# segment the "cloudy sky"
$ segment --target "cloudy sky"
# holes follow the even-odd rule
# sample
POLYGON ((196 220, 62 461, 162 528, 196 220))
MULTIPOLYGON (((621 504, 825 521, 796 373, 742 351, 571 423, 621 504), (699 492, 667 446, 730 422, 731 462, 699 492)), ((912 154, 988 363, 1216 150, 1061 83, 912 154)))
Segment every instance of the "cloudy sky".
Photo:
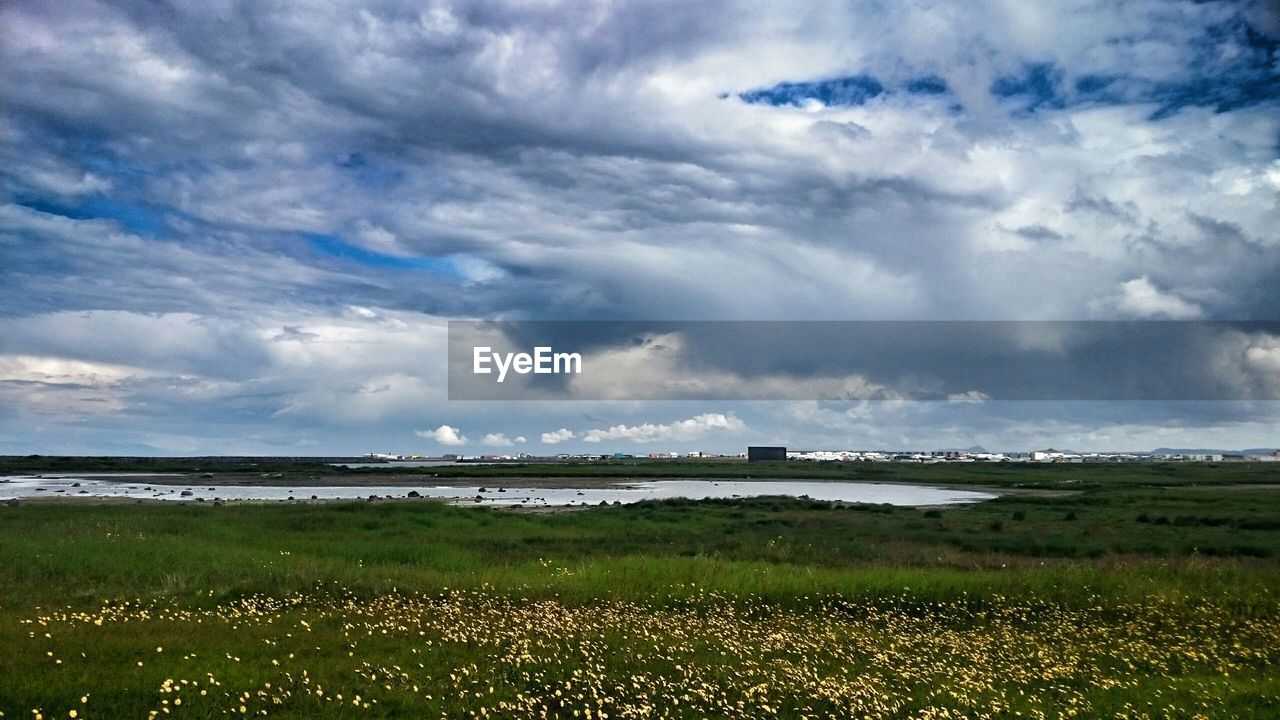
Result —
MULTIPOLYGON (((448 319, 683 320, 1280 320, 1280 14, 1269 0, 1029 2, 658 3, 480 2, 16 2, 0 5, 0 452, 301 454, 690 449, 739 450, 748 442, 833 447, 1150 449, 1159 446, 1280 446, 1280 402, 941 401, 653 401, 449 402, 445 379, 448 319)), ((1262 335, 1240 349, 1259 372, 1280 374, 1280 339, 1262 335)))

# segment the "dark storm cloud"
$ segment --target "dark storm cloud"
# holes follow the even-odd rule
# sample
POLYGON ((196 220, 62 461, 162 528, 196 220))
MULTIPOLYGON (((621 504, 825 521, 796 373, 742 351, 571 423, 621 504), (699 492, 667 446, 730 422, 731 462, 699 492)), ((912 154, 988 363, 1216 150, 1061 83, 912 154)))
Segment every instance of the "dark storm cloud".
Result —
POLYGON ((455 322, 449 325, 449 393, 451 399, 504 400, 575 399, 656 400, 685 399, 756 400, 763 399, 996 400, 1280 400, 1280 323, 1131 321, 1123 322, 774 321, 770 322, 455 322), (501 381, 496 373, 474 373, 476 347, 503 354, 532 353, 537 346, 558 353, 576 352, 583 358, 574 373, 533 375, 511 372, 501 381))
MULTIPOLYGON (((137 231, 138 207, 147 207, 149 233, 218 252, 224 242, 203 229, 165 231, 165 217, 187 218, 218 230, 322 232, 357 246, 367 226, 394 234, 390 255, 410 256, 473 255, 507 274, 502 292, 470 290, 463 302, 445 306, 407 291, 377 294, 372 277, 344 284, 346 294, 434 312, 500 313, 529 307, 503 301, 544 293, 544 279, 561 289, 550 308, 630 316, 646 286, 667 285, 673 309, 709 293, 713 315, 742 303, 732 286, 688 285, 653 254, 674 249, 740 267, 725 278, 739 282, 758 273, 733 246, 759 255, 759 243, 789 243, 901 279, 929 275, 917 298, 898 298, 901 312, 1002 313, 969 293, 961 268, 972 265, 966 237, 983 232, 975 217, 1005 208, 1014 199, 995 187, 951 187, 926 174, 861 162, 870 147, 887 160, 899 151, 892 131, 852 122, 866 133, 833 135, 828 120, 815 121, 812 150, 753 146, 754 137, 703 133, 688 121, 708 111, 695 103, 687 119, 666 95, 645 89, 647 79, 708 54, 735 50, 758 29, 713 5, 524 7, 481 3, 454 8, 388 3, 307 13, 261 4, 225 6, 128 4, 60 8, 14 5, 9 12, 19 42, 11 43, 7 97, 15 119, 13 148, 35 146, 87 182, 107 183, 119 207, 61 205, 69 215, 114 219, 137 231), (625 278, 599 266, 617 243, 637 245, 625 278), (837 148, 851 155, 847 170, 807 161, 837 148), (744 239, 739 228, 761 228, 768 234, 744 239)), ((945 73, 902 73, 890 86, 924 95, 951 89, 945 73)), ((954 138, 934 136, 931 164, 954 162, 969 146, 960 125, 954 138)), ((781 286, 769 291, 802 316, 818 310, 820 303, 789 299, 781 286)), ((1214 23, 1265 38, 1239 14, 1214 23)), ((852 80, 795 85, 825 97, 852 80)), ((1202 32, 1185 39, 1189 61, 1205 54, 1202 32)), ((1257 39, 1243 44, 1251 68, 1268 46, 1257 39)), ((22 193, 37 210, 48 185, 22 193)), ((1028 81, 1009 85, 1010 94, 1045 84, 1028 81)), ((19 157, 12 176, 31 185, 19 157)), ((1237 36, 1221 29, 1217 48, 1237 36)), ((855 87, 880 83, 867 74, 855 87)), ((992 84, 1013 82, 997 73, 992 84)))
POLYGON ((227 159, 228 143, 296 137, 307 143, 335 142, 337 152, 369 151, 399 155, 426 150, 457 150, 510 157, 524 147, 554 147, 606 154, 685 157, 687 136, 665 127, 597 122, 610 112, 593 105, 613 90, 603 84, 628 81, 655 64, 678 60, 684 52, 713 45, 726 9, 712 4, 659 3, 609 8, 585 4, 538 7, 498 3, 473 3, 458 7, 387 2, 358 6, 326 5, 306 12, 288 5, 245 3, 222 5, 136 3, 52 7, 16 6, 9 13, 20 29, 56 26, 60 44, 79 42, 87 49, 74 58, 63 52, 49 58, 30 45, 15 50, 12 105, 19 114, 64 133, 109 136, 119 150, 147 135, 149 157, 227 159), (192 148, 186 141, 197 138, 206 142, 192 148))

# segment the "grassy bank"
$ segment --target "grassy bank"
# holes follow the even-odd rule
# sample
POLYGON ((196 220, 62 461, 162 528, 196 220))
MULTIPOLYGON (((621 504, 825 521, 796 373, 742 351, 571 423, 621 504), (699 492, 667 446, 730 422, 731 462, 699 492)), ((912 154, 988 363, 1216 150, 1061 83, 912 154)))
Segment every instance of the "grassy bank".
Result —
POLYGON ((7 717, 147 717, 289 716, 520 717, 713 717, 926 717, 948 711, 964 716, 1270 717, 1280 698, 1280 504, 1269 474, 1225 466, 1193 473, 1140 467, 996 477, 966 469, 971 484, 1070 488, 1071 494, 1010 495, 989 503, 949 509, 843 507, 783 499, 713 502, 667 502, 553 513, 450 507, 426 501, 235 505, 29 503, 0 510, 0 706, 7 717))

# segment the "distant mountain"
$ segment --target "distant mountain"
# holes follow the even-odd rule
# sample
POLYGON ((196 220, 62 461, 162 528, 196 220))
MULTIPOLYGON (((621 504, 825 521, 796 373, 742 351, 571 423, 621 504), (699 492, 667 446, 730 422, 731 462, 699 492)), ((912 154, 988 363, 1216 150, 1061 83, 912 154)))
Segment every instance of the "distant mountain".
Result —
POLYGON ((1150 452, 1157 455, 1213 454, 1250 455, 1270 455, 1277 448, 1258 448, 1238 450, 1206 449, 1204 448, 1158 448, 1150 452))

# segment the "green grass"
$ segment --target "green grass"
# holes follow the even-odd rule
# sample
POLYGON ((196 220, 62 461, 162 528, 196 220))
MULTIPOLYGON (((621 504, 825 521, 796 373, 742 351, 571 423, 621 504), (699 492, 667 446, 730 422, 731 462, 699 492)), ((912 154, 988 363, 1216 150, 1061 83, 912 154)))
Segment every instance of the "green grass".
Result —
POLYGON ((774 498, 733 501, 672 501, 552 513, 447 506, 427 501, 228 505, 28 503, 0 509, 0 710, 8 717, 65 717, 87 692, 80 717, 143 717, 166 706, 173 717, 223 717, 247 690, 246 715, 456 717, 487 709, 490 715, 572 717, 600 694, 615 718, 647 706, 675 717, 721 716, 741 702, 747 717, 845 716, 916 717, 943 706, 971 718, 1009 713, 1100 716, 1272 717, 1280 696, 1280 490, 1255 487, 1280 481, 1270 466, 1013 467, 811 468, 838 477, 1071 490, 1070 494, 1009 495, 988 503, 937 510, 827 504, 774 498), (204 683, 177 692, 161 691, 165 679, 204 683))

